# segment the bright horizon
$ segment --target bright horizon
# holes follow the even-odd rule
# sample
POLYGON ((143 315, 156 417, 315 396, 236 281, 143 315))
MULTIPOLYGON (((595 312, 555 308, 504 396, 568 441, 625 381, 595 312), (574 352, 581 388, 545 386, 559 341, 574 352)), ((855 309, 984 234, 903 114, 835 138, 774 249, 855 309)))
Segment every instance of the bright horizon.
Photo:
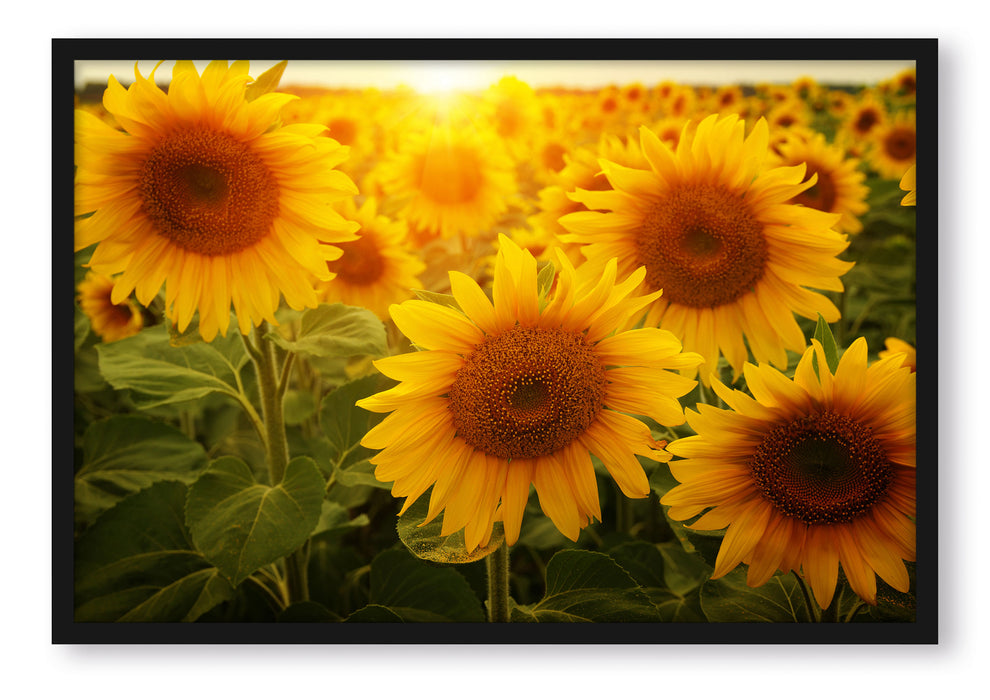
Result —
MULTIPOLYGON (((648 86, 669 80, 684 84, 705 85, 770 83, 785 84, 806 76, 822 84, 847 85, 873 85, 915 65, 913 61, 638 61, 612 60, 582 61, 491 61, 469 60, 430 61, 358 61, 290 60, 281 81, 282 86, 315 86, 331 88, 366 88, 393 89, 403 85, 423 93, 453 90, 483 90, 505 76, 513 76, 535 87, 596 88, 640 82, 648 86)), ((125 61, 75 61, 75 82, 78 90, 91 83, 104 84, 111 73, 123 84, 131 83, 135 62, 125 61)), ((258 76, 277 62, 273 61, 251 61, 251 76, 258 76)), ((167 60, 157 72, 157 79, 166 82, 170 79, 172 62, 167 60)), ((154 68, 157 61, 137 61, 139 69, 146 77, 154 68)), ((201 70, 209 61, 194 61, 201 70)))

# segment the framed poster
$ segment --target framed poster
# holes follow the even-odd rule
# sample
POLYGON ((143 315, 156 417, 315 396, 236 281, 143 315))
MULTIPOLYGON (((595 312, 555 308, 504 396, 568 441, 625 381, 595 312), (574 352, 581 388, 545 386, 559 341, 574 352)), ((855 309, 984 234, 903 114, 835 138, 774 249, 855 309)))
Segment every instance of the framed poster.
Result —
POLYGON ((59 642, 576 643, 568 623, 593 623, 595 642, 935 643, 936 639, 936 435, 917 432, 919 399, 935 391, 935 266, 936 203, 936 40, 669 41, 649 40, 54 41, 54 304, 56 403, 53 640, 59 642))

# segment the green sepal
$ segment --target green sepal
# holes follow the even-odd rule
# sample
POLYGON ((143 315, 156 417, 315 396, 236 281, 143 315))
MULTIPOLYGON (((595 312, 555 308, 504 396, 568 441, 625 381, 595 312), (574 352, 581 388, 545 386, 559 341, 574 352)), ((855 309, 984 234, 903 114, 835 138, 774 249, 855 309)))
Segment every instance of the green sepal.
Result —
MULTIPOLYGON (((830 371, 834 375, 837 368, 839 360, 838 349, 830 328, 821 314, 819 314, 816 328, 814 338, 820 342, 824 350, 826 361, 830 371)), ((819 370, 817 357, 814 353, 812 359, 812 366, 818 376, 819 370)))
POLYGON ((246 86, 245 91, 245 98, 248 102, 252 101, 265 94, 275 91, 278 86, 288 62, 284 59, 261 74, 251 83, 246 86))

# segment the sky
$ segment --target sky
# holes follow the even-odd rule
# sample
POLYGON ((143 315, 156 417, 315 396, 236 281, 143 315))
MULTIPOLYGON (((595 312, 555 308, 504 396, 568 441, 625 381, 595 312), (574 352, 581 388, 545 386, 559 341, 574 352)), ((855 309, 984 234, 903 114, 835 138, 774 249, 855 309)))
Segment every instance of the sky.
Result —
MULTIPOLYGON (((874 84, 914 65, 913 61, 630 61, 621 60, 565 61, 338 61, 297 60, 288 62, 280 85, 309 85, 334 88, 366 88, 391 89, 403 84, 420 92, 442 91, 454 89, 479 90, 497 82, 503 76, 512 75, 534 87, 598 88, 606 85, 639 82, 649 86, 668 80, 692 85, 763 82, 788 83, 808 75, 823 84, 874 84)), ((111 73, 126 85, 133 77, 134 63, 129 61, 76 61, 75 66, 76 87, 81 89, 88 83, 104 84, 111 73)), ((272 65, 273 61, 251 62, 251 75, 257 76, 272 65)), ((166 62, 155 74, 160 82, 168 82, 172 62, 166 62)), ((146 77, 155 66, 155 61, 140 61, 137 66, 146 77)), ((196 62, 201 69, 207 62, 196 62)))

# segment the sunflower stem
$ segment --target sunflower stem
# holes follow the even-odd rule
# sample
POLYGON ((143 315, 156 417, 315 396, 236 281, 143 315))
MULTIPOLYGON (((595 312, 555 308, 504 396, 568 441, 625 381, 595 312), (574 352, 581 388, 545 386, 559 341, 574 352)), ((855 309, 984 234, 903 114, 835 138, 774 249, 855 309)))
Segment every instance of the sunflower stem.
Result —
POLYGON ((819 622, 819 608, 813 603, 806 584, 802 577, 794 570, 793 574, 798 583, 804 597, 809 617, 811 622, 819 622))
POLYGON ((273 343, 264 336, 269 330, 268 323, 263 321, 256 333, 257 347, 252 355, 256 365, 262 406, 262 416, 266 434, 266 450, 270 479, 273 486, 281 482, 288 463, 288 447, 283 415, 282 397, 277 379, 273 343))
POLYGON ((488 606, 489 622, 510 622, 509 593, 509 564, 508 547, 503 539, 500 547, 486 557, 488 580, 488 606))

